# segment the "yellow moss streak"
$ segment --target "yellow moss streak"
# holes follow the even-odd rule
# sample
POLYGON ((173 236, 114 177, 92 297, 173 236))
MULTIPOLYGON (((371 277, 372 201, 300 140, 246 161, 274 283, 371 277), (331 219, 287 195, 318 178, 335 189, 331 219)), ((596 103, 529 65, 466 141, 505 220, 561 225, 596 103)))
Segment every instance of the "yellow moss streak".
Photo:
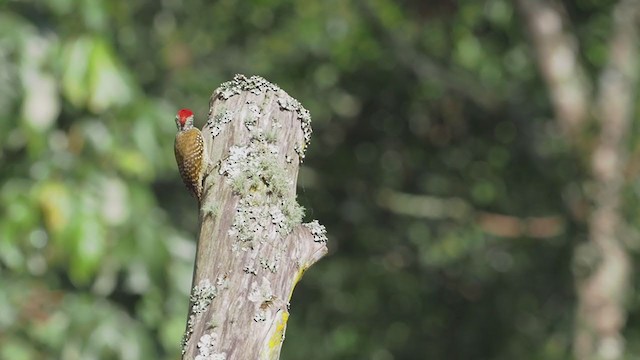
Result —
MULTIPOLYGON (((267 348, 261 357, 262 360, 278 360, 281 346, 283 341, 289 316, 288 311, 280 311, 278 313, 280 317, 277 321, 275 329, 269 339, 267 348)), ((292 287, 287 300, 288 303, 290 301, 295 287, 302 277, 309 266, 303 265, 295 274, 293 280, 292 287)))
POLYGON ((297 284, 301 279, 304 274, 308 268, 309 267, 305 265, 300 267, 300 268, 296 273, 294 277, 293 284, 287 300, 287 302, 290 302, 292 297, 293 292, 297 284))
POLYGON ((280 317, 277 322, 275 329, 268 342, 268 347, 261 357, 261 359, 266 360, 278 360, 280 352, 281 345, 283 341, 287 323, 290 314, 286 311, 280 311, 280 317))
POLYGON ((276 347, 280 345, 283 339, 289 315, 288 311, 283 311, 281 317, 276 326, 276 329, 269 342, 269 349, 272 350, 276 347))

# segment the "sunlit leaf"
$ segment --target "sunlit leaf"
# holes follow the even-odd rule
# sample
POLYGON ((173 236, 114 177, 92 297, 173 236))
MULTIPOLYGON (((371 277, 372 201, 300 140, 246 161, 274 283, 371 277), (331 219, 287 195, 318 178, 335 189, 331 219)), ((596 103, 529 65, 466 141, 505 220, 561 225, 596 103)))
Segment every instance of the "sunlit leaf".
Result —
POLYGON ((87 100, 89 93, 89 83, 88 74, 91 54, 93 50, 95 40, 93 38, 84 36, 73 40, 66 44, 63 57, 64 61, 62 84, 63 93, 68 100, 76 107, 82 107, 87 100))
POLYGON ((90 54, 89 81, 89 108, 94 112, 99 113, 112 106, 117 105, 122 105, 128 102, 132 99, 133 93, 132 84, 127 73, 118 62, 113 52, 107 43, 102 40, 96 40, 90 54))
POLYGON ((115 151, 115 160, 117 165, 122 172, 126 174, 136 176, 145 179, 151 178, 153 171, 152 164, 146 160, 143 154, 135 150, 130 149, 115 151))
POLYGON ((32 345, 25 342, 17 339, 12 339, 10 338, 5 340, 0 340, 0 358, 6 359, 19 360, 31 360, 38 357, 37 353, 34 350, 32 345))
POLYGON ((105 228, 98 223, 96 219, 90 216, 83 216, 82 221, 79 225, 75 240, 74 249, 70 261, 70 274, 73 280, 79 284, 85 284, 94 276, 101 262, 102 258, 105 254, 106 247, 105 228))
POLYGON ((64 230, 68 224, 72 213, 72 201, 68 190, 64 183, 54 181, 50 181, 43 184, 39 190, 39 198, 40 206, 42 210, 46 228, 55 235, 58 234, 64 230))

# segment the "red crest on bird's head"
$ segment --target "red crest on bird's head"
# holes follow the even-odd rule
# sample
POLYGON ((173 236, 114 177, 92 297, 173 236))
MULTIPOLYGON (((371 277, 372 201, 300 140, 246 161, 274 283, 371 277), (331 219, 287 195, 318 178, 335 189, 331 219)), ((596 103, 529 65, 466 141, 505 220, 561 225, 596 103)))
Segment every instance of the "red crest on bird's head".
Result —
POLYGON ((180 126, 184 126, 188 119, 194 115, 192 111, 189 109, 184 108, 184 109, 179 110, 176 116, 177 119, 180 125, 180 126))

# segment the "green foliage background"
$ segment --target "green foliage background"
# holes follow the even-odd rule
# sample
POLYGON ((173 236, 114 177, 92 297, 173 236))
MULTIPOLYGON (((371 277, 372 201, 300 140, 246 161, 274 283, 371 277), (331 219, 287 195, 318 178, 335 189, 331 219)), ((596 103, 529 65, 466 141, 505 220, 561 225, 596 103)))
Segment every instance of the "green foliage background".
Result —
MULTIPOLYGON (((537 72, 527 36, 510 0, 419 1, 365 0, 224 0, 216 1, 0 0, 0 359, 176 359, 185 323, 197 228, 196 206, 181 184, 173 159, 174 113, 180 107, 193 107, 202 125, 211 91, 237 73, 258 74, 281 86, 312 112, 314 135, 300 178, 299 200, 307 209, 307 220, 317 218, 328 228, 330 254, 306 274, 295 291, 282 359, 567 359, 570 354, 574 306, 572 248, 584 238, 584 213, 567 207, 567 197, 579 197, 585 190, 581 155, 568 151, 551 116, 547 92, 537 72), (501 216, 520 225, 537 218, 550 219, 540 234, 522 227, 509 234, 496 233, 491 226, 501 216)), ((581 56, 593 73, 604 63, 612 1, 578 0, 566 4, 581 44, 581 56)), ((636 296, 632 298, 626 336, 630 355, 640 353, 636 296)), ((638 183, 631 183, 625 210, 631 218, 637 211, 638 183)))

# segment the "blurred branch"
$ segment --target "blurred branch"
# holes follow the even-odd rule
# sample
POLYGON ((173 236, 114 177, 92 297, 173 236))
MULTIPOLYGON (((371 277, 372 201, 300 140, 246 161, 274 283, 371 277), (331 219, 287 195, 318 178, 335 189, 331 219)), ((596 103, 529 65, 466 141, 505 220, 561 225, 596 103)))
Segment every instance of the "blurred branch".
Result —
POLYGON ((368 0, 358 0, 356 3, 376 33, 390 48, 388 55, 396 57, 400 64, 412 71, 419 80, 426 83, 434 83, 441 87, 455 92, 469 99, 481 107, 489 110, 497 107, 501 101, 493 92, 475 79, 459 70, 455 71, 438 64, 427 56, 421 53, 397 31, 391 29, 384 25, 368 0))
POLYGON ((456 219, 460 220, 469 218, 473 210, 467 202, 459 198, 441 198, 433 196, 403 193, 389 189, 381 189, 377 195, 377 203, 384 208, 398 214, 416 217, 432 219, 456 219))
POLYGON ((475 210, 472 205, 460 198, 443 198, 425 195, 410 194, 399 192, 389 189, 383 189, 378 192, 377 201, 380 206, 397 214, 435 220, 453 219, 459 221, 474 221, 479 228, 484 232, 498 237, 513 238, 525 237, 543 239, 550 238, 558 236, 564 232, 564 218, 558 215, 553 215, 523 218, 514 216, 475 210))
POLYGON ((559 236, 565 232, 565 221, 563 217, 559 215, 533 216, 524 218, 508 215, 499 214, 481 211, 476 216, 476 221, 479 227, 485 232, 496 236, 512 238, 517 238, 526 237, 534 239, 547 239, 559 236))
POLYGON ((561 3, 544 0, 518 0, 517 4, 524 19, 533 42, 539 68, 548 87, 556 116, 564 133, 572 139, 581 129, 587 118, 589 111, 589 84, 585 78, 583 70, 578 60, 577 42, 574 36, 564 29, 565 18, 561 3))
POLYGON ((600 123, 600 131, 598 141, 592 155, 592 174, 594 182, 594 192, 593 197, 594 209, 589 222, 589 241, 587 245, 595 249, 600 256, 590 275, 578 283, 578 311, 574 355, 579 359, 621 359, 625 349, 622 333, 627 314, 624 304, 629 288, 630 259, 623 238, 624 222, 620 213, 621 194, 625 181, 624 173, 627 156, 626 141, 631 122, 638 74, 638 22, 640 18, 640 0, 621 0, 613 11, 613 31, 609 43, 609 60, 599 79, 599 87, 597 115, 600 123))

